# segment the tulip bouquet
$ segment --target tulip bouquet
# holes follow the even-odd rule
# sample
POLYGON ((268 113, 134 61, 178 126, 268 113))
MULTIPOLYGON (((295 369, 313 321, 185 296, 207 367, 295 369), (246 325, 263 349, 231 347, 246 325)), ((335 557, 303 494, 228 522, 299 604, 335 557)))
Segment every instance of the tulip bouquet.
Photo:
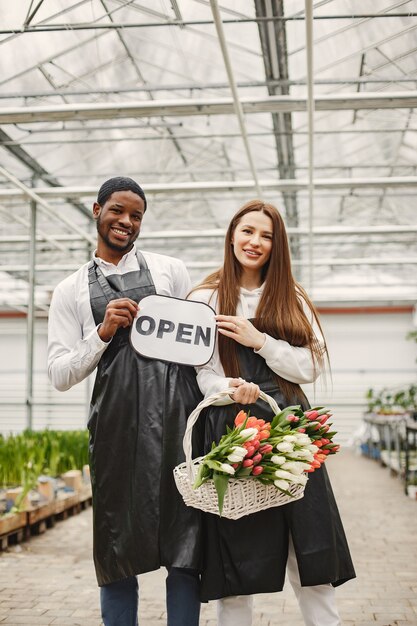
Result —
POLYGON ((288 407, 275 416, 270 423, 241 411, 236 416, 233 429, 228 428, 226 433, 217 444, 213 442, 211 451, 202 459, 193 487, 197 489, 208 480, 213 480, 217 495, 220 515, 222 511, 224 498, 230 478, 251 478, 256 479, 267 485, 272 484, 283 493, 291 496, 290 487, 295 484, 305 485, 308 479, 308 474, 319 468, 331 454, 335 454, 341 447, 332 441, 335 432, 331 432, 328 421, 332 414, 322 406, 305 411, 299 406, 288 407))

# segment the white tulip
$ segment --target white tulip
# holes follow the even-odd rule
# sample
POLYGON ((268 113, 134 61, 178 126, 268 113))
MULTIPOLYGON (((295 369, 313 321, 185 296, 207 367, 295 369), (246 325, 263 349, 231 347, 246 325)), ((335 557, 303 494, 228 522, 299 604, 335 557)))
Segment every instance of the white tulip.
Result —
POLYGON ((244 438, 244 442, 253 440, 258 433, 258 430, 255 428, 247 428, 249 429, 245 429, 240 432, 240 437, 244 438))
POLYGON ((227 456, 227 460, 232 463, 239 463, 242 461, 242 457, 236 454, 230 454, 227 456))
POLYGON ((220 471, 222 471, 231 475, 234 475, 235 473, 235 469, 230 465, 226 463, 220 463, 220 471))
POLYGON ((293 483, 305 485, 307 483, 308 477, 306 474, 302 474, 300 475, 294 475, 292 479, 292 481, 293 483))
POLYGON ((275 480, 274 482, 275 486, 282 490, 283 490, 287 491, 289 487, 289 483, 287 481, 283 480, 275 480))
POLYGON ((292 452, 294 448, 293 446, 290 442, 284 441, 276 445, 276 449, 281 452, 292 452))
POLYGON ((313 454, 308 450, 308 449, 304 448, 303 449, 296 451, 295 451, 290 455, 294 458, 295 458, 308 461, 312 461, 314 458, 313 454))
POLYGON ((282 456, 274 455, 271 458, 271 462, 277 465, 281 465, 286 462, 286 457, 282 456))
POLYGON ((297 443, 300 445, 309 445, 311 442, 311 440, 309 436, 303 433, 299 433, 295 436, 297 437, 297 443))
POLYGON ((281 470, 275 470, 275 476, 279 479, 285 479, 291 481, 292 481, 294 477, 293 474, 287 471, 279 469, 281 470))
POLYGON ((228 461, 236 463, 241 462, 246 455, 247 451, 245 448, 238 446, 234 446, 233 448, 232 446, 230 453, 227 457, 228 461))
POLYGON ((284 463, 281 467, 281 469, 287 470, 291 472, 293 474, 300 475, 306 470, 310 468, 310 464, 303 463, 298 461, 291 461, 284 463))

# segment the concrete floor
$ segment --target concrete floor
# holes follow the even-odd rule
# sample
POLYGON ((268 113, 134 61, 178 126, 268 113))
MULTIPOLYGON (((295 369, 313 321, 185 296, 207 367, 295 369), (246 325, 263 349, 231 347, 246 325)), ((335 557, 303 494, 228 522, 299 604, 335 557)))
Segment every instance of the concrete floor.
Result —
MULTIPOLYGON (((330 459, 327 464, 347 535, 358 577, 336 590, 343 625, 376 626, 417 625, 417 501, 412 501, 404 495, 401 482, 377 463, 345 450, 330 459)), ((33 537, 29 541, 9 548, 7 552, 0 553, 0 624, 56 626, 99 626, 101 623, 96 582, 91 556, 92 551, 91 508, 80 514, 61 522, 41 536, 33 537)), ((304 626, 291 587, 287 585, 282 593, 256 596, 254 626, 304 626)), ((161 570, 140 576, 140 599, 139 620, 140 626, 158 626, 166 623, 165 604, 165 570, 161 570)), ((216 626, 215 603, 202 606, 200 626, 216 626)))

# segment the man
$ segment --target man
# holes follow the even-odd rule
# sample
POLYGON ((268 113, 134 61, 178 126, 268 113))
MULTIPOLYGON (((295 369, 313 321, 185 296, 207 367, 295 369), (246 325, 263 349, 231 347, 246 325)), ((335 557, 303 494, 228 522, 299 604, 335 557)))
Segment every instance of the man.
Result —
POLYGON ((141 187, 130 178, 116 177, 103 183, 93 206, 93 215, 97 225, 97 248, 92 261, 61 282, 54 291, 49 314, 48 373, 53 386, 62 392, 83 380, 97 367, 97 375, 92 397, 88 426, 90 433, 90 461, 93 491, 94 560, 101 594, 102 615, 105 626, 137 626, 138 590, 136 575, 166 566, 168 570, 167 583, 167 611, 169 626, 197 626, 199 619, 199 512, 185 506, 173 483, 172 468, 182 461, 182 440, 187 416, 201 399, 192 368, 146 359, 135 352, 129 342, 130 327, 139 308, 141 298, 154 293, 184 299, 190 288, 190 280, 184 264, 177 259, 148 252, 139 252, 135 245, 147 206, 146 197, 141 187))

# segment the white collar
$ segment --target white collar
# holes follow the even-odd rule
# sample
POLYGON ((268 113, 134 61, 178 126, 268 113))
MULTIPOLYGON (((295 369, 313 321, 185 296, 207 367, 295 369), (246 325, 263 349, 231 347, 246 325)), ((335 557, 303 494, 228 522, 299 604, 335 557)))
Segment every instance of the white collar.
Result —
POLYGON ((97 256, 97 250, 95 250, 93 257, 97 265, 109 268, 116 267, 120 268, 124 266, 129 263, 132 259, 132 257, 136 257, 136 246, 134 243, 132 249, 122 257, 117 265, 106 261, 100 257, 97 256))
POLYGON ((252 297, 257 296, 261 294, 264 288, 264 282, 260 287, 250 290, 243 287, 240 288, 240 294, 244 296, 252 297))

